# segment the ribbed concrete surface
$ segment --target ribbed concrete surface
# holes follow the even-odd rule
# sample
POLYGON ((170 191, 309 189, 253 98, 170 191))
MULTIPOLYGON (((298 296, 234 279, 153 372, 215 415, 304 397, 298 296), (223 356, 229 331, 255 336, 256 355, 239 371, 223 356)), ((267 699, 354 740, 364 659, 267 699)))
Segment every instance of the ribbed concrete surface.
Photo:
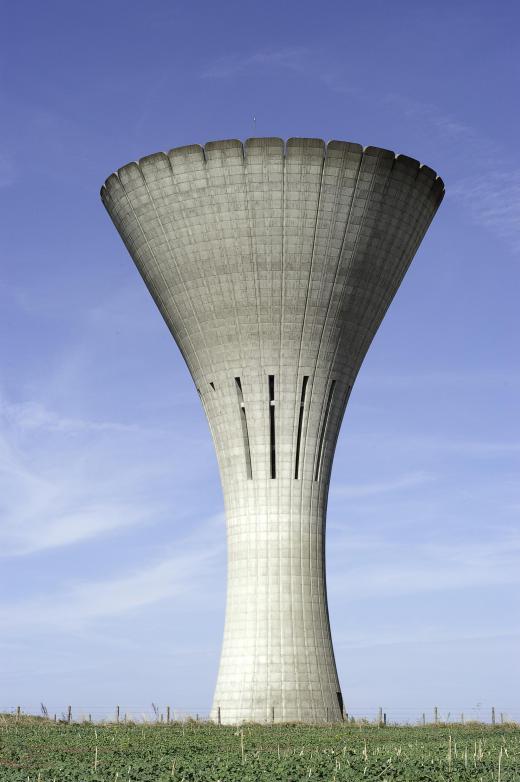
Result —
POLYGON ((224 639, 213 713, 225 722, 298 720, 320 722, 341 719, 341 696, 332 647, 326 596, 324 553, 325 518, 330 470, 339 429, 350 390, 369 345, 443 196, 443 183, 432 170, 410 158, 381 149, 344 142, 301 139, 254 138, 243 144, 235 139, 179 148, 131 163, 109 177, 101 191, 105 205, 186 360, 205 409, 218 456, 228 524, 228 591, 224 639))

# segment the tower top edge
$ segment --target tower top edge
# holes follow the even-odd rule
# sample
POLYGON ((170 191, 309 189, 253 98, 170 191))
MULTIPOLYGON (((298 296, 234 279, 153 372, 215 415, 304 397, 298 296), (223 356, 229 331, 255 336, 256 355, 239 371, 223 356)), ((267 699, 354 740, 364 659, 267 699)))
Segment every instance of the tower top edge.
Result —
POLYGON ((291 137, 287 139, 265 136, 267 137, 250 137, 243 141, 236 139, 221 139, 207 142, 203 145, 197 144, 178 146, 165 151, 156 152, 125 164, 107 177, 101 189, 102 196, 107 183, 114 177, 119 178, 122 172, 129 172, 136 167, 140 169, 151 164, 165 162, 169 164, 176 160, 182 161, 184 165, 198 167, 206 164, 215 157, 224 158, 242 157, 244 161, 253 160, 258 161, 263 158, 277 158, 289 160, 294 157, 306 157, 309 161, 319 159, 323 161, 349 152, 357 155, 384 158, 389 158, 419 170, 435 181, 437 192, 444 194, 444 183, 440 176, 433 169, 414 158, 377 146, 364 146, 356 142, 332 139, 327 142, 320 138, 304 137, 291 137))

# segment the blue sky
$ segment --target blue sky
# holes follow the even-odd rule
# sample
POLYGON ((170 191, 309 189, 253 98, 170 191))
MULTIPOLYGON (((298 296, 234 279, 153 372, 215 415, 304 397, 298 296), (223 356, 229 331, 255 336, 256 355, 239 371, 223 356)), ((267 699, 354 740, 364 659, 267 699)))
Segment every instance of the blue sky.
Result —
POLYGON ((217 467, 205 419, 183 361, 99 200, 99 186, 110 172, 134 158, 187 143, 253 135, 316 136, 383 146, 416 157, 437 170, 446 182, 447 196, 368 354, 351 397, 338 446, 331 491, 327 543, 329 596, 337 663, 348 710, 370 714, 381 704, 392 718, 411 718, 438 704, 443 712, 487 715, 491 705, 518 718, 520 508, 519 363, 520 203, 518 5, 514 2, 325 2, 200 3, 118 0, 79 2, 1 2, 0 159, 1 237, 0 322, 0 707, 66 709, 103 714, 117 704, 139 715, 152 703, 203 712, 210 706, 219 657, 225 598, 225 529, 217 467))

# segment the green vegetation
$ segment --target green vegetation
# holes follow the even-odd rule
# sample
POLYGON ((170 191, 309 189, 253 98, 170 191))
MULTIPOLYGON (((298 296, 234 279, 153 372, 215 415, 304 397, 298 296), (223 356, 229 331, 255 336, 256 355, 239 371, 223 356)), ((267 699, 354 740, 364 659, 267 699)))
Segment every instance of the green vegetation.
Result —
POLYGON ((325 726, 285 725, 267 726, 247 725, 239 729, 200 722, 144 724, 55 723, 45 719, 0 715, 0 781, 5 782, 157 782, 250 782, 268 781, 291 782, 324 780, 328 782, 377 781, 439 782, 443 781, 511 782, 520 780, 520 728, 516 725, 489 726, 482 724, 378 727, 367 723, 325 726))

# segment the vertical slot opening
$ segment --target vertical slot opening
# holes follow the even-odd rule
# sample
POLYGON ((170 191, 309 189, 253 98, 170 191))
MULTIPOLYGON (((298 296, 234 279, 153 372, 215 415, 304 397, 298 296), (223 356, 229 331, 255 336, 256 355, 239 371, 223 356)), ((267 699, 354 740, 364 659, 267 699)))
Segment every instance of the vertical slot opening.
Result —
POLYGON ((305 399, 308 376, 303 376, 302 388, 299 412, 295 460, 295 472, 294 476, 297 480, 299 477, 299 465, 301 441, 302 428, 303 424, 304 408, 305 399))
POLYGON ((324 440, 327 428, 331 405, 335 387, 335 380, 333 380, 330 387, 328 395, 323 419, 321 432, 319 440, 319 444, 316 465, 314 480, 317 481, 320 476, 323 451, 324 440))
POLYGON ((248 480, 252 479, 252 470, 250 448, 247 419, 240 377, 235 377, 235 384, 237 392, 237 397, 239 406, 243 440, 246 468, 246 475, 248 480))
POLYGON ((215 391, 215 387, 214 382, 210 381, 209 384, 213 390, 214 391, 215 391))
POLYGON ((276 461, 275 438, 275 402, 274 379, 274 375, 269 375, 269 408, 270 430, 270 461, 271 477, 272 479, 276 478, 276 461))

